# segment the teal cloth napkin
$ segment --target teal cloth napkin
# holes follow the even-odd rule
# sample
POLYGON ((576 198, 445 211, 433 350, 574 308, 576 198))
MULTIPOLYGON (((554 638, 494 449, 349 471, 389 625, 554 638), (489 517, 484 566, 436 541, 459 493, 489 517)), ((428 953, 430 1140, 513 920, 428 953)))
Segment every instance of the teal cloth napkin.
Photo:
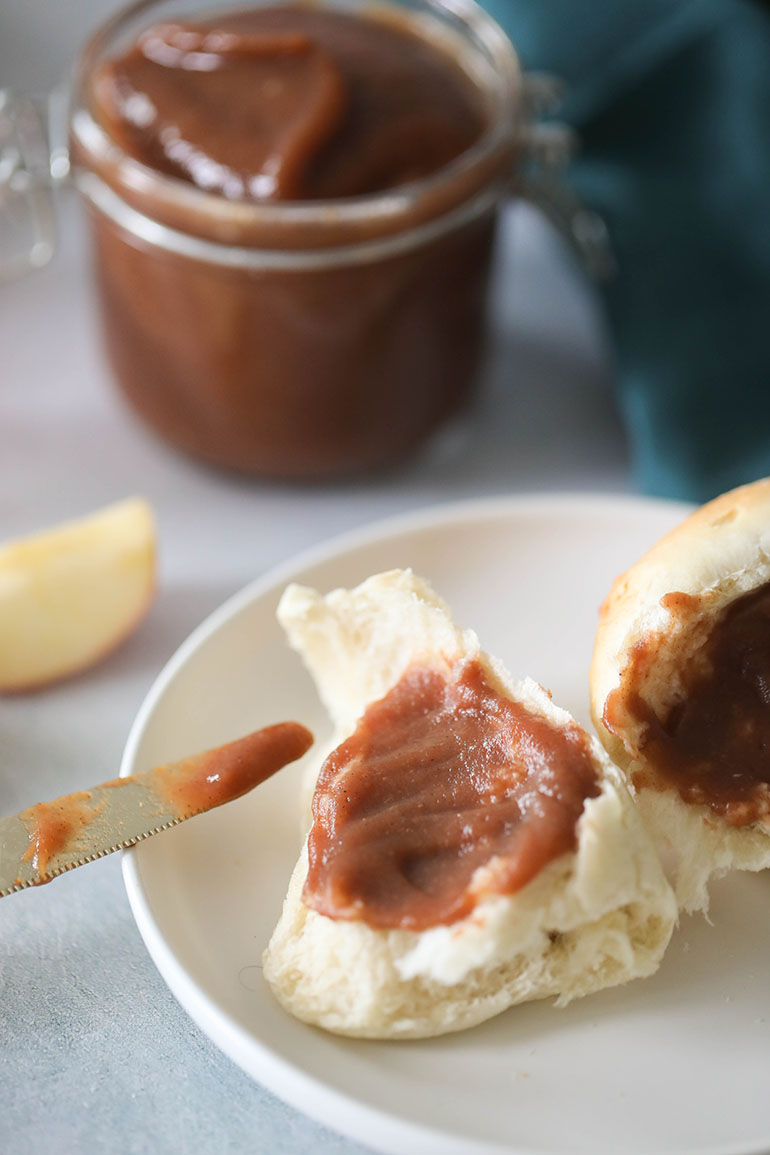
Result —
POLYGON ((616 348, 619 402, 628 430, 638 485, 646 493, 700 501, 742 482, 770 474, 770 7, 754 0, 485 0, 485 5, 511 36, 525 68, 554 72, 568 84, 561 117, 577 129, 582 148, 566 174, 575 191, 604 217, 620 270, 603 289, 616 348))

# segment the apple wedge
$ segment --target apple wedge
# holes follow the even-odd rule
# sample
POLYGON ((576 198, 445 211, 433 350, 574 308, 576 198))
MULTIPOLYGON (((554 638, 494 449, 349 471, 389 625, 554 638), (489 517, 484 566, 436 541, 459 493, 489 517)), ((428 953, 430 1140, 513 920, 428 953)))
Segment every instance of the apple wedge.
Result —
POLYGON ((84 517, 0 546, 0 692, 20 692, 39 688, 89 667, 117 647, 135 629, 149 608, 155 588, 155 526, 151 506, 140 498, 130 498, 84 517))

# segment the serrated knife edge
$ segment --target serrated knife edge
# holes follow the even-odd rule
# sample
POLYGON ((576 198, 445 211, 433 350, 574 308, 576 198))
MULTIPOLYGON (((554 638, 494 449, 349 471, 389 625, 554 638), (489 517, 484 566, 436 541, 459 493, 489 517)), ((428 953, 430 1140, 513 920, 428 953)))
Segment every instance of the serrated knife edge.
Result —
POLYGON ((79 866, 133 845, 246 793, 288 763, 302 756, 312 743, 312 734, 298 723, 288 722, 269 726, 214 749, 131 776, 111 780, 85 791, 80 791, 0 819, 0 898, 47 882, 79 866), (46 847, 43 835, 46 821, 53 834, 50 847, 46 847))

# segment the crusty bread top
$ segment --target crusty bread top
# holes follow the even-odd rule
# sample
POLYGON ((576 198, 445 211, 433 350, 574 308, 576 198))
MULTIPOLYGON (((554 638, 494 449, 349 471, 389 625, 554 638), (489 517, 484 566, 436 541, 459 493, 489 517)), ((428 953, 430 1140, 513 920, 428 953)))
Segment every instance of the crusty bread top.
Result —
POLYGON ((645 700, 660 715, 665 714, 681 695, 680 669, 704 639, 715 617, 734 599, 770 581, 770 478, 730 491, 698 509, 661 540, 614 583, 601 609, 590 672, 591 705, 594 722, 615 761, 627 764, 629 751, 638 747, 639 734, 627 733, 625 744, 605 730, 602 717, 607 698, 618 687, 634 646, 657 635, 661 638, 656 660, 645 682, 645 700), (661 605, 661 599, 674 592, 699 596, 702 610, 698 621, 683 620, 674 609, 661 605))

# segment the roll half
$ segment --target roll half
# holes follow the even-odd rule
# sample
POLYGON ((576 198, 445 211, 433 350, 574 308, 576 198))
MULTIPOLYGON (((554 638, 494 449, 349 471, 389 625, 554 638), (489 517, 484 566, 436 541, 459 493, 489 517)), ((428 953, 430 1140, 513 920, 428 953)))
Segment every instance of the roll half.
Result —
POLYGON ((596 742, 532 680, 514 683, 501 664, 483 652, 474 633, 455 627, 448 608, 426 583, 407 571, 394 571, 326 596, 292 585, 281 602, 279 617, 312 673, 336 727, 336 746, 323 763, 314 792, 312 825, 290 883, 283 911, 264 956, 264 974, 278 1000, 296 1017, 342 1035, 376 1038, 410 1038, 435 1035, 472 1026, 517 1003, 554 995, 560 1003, 655 971, 672 932, 677 908, 655 851, 619 773, 596 742))
POLYGON ((758 870, 770 865, 770 479, 730 491, 694 512, 615 582, 601 610, 590 673, 592 716, 604 746, 627 776, 642 813, 657 840, 670 851, 678 902, 684 910, 707 909, 709 880, 732 869, 758 870))

